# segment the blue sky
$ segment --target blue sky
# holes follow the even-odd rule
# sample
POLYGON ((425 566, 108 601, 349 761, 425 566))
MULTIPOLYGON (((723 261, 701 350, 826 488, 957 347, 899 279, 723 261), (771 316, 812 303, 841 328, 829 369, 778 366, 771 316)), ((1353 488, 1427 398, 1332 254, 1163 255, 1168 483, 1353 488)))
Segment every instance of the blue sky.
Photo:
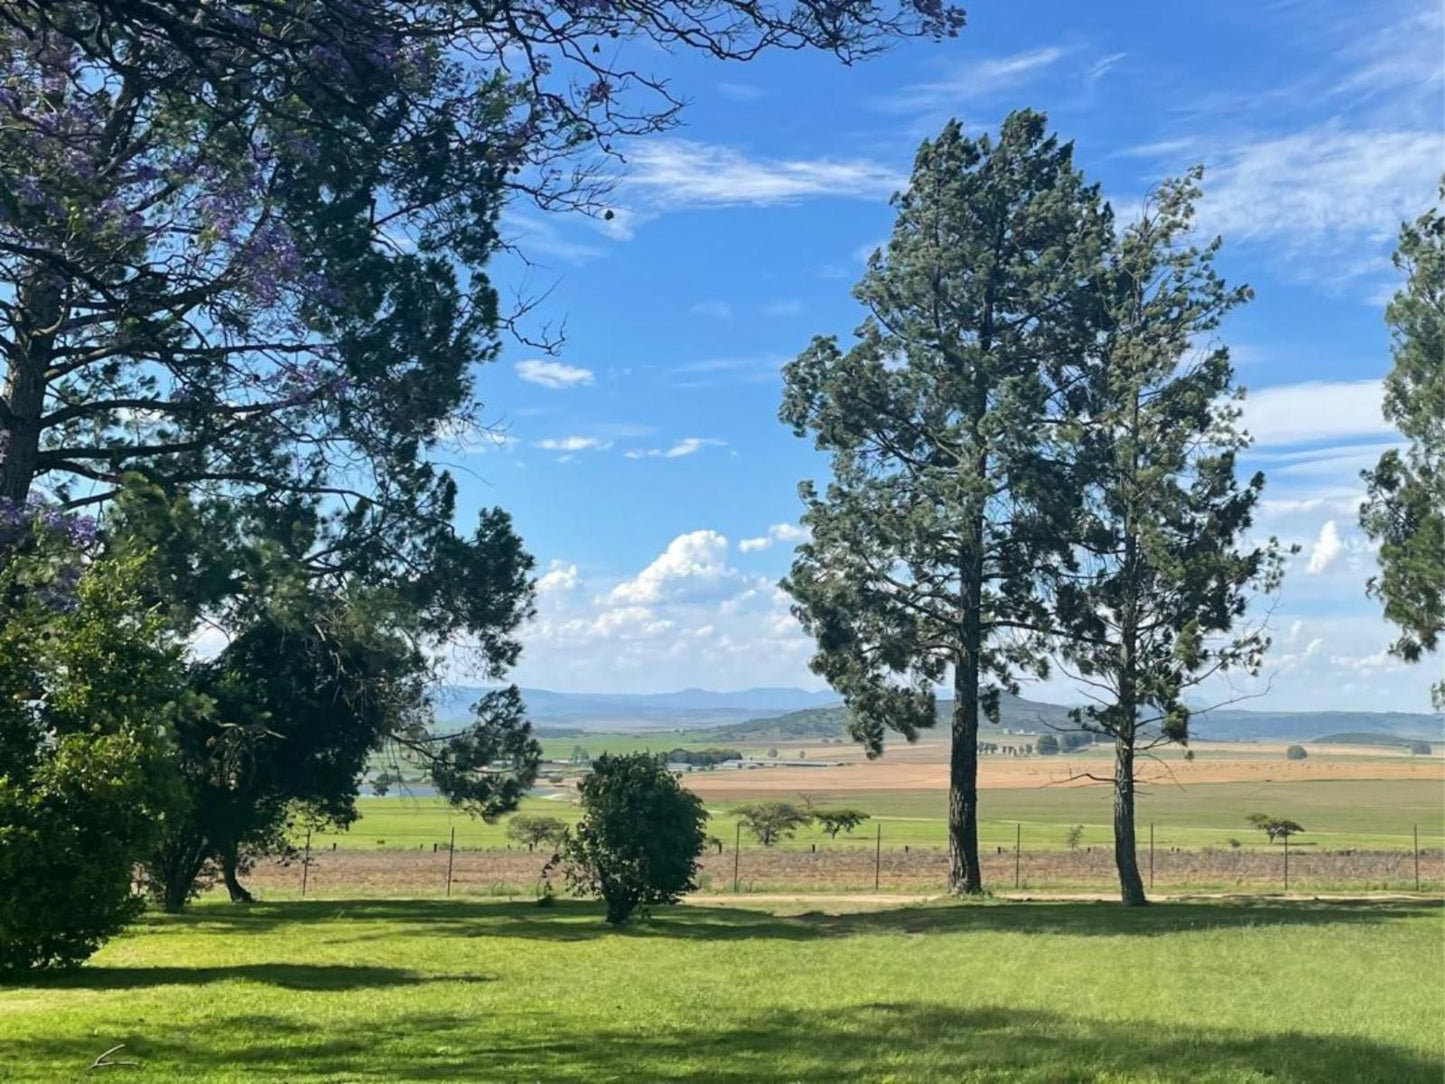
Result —
MULTIPOLYGON (((491 269, 504 294, 548 292, 534 319, 566 324, 566 345, 551 358, 513 343, 479 378, 496 437, 467 443, 443 457, 458 470, 466 510, 497 503, 509 509, 542 574, 539 618, 524 631, 523 684, 564 690, 623 691, 818 683, 805 669, 809 648, 776 588, 796 537, 798 480, 825 476, 825 463, 776 421, 781 365, 818 333, 848 335, 861 319, 849 290, 892 222, 887 197, 905 181, 917 143, 957 115, 973 133, 993 128, 1012 107, 1042 108, 1122 214, 1160 177, 1201 161, 1207 168, 1201 227, 1225 235, 1224 272, 1255 287, 1257 299, 1221 330, 1251 396, 1245 417, 1270 480, 1259 529, 1303 546, 1269 621, 1277 642, 1266 681, 1235 683, 1255 707, 1425 710, 1431 667, 1403 668, 1381 654, 1391 634, 1362 592, 1375 560, 1355 524, 1359 473, 1393 438, 1379 416, 1379 380, 1390 364, 1382 308, 1397 281, 1388 261, 1397 224, 1429 206, 1442 165, 1442 22, 1439 4, 1384 0, 1369 5, 1290 2, 1269 4, 979 3, 960 39, 940 45, 912 44, 850 70, 825 57, 786 53, 735 66, 638 48, 633 64, 668 77, 689 103, 680 130, 627 147, 611 224, 564 219, 517 206, 504 225, 534 266, 506 258, 491 269)), ((1057 681, 1031 695, 1072 699, 1057 681)))

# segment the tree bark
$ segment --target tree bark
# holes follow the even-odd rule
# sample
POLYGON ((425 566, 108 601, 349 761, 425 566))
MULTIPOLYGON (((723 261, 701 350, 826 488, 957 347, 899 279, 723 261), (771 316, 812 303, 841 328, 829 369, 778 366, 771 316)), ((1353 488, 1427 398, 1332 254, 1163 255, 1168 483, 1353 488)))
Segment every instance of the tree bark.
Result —
POLYGON ((39 446, 46 391, 46 370, 52 354, 54 329, 60 317, 59 293, 56 286, 38 278, 23 289, 23 304, 14 329, 13 341, 6 353, 6 378, 0 392, 0 482, 0 497, 18 504, 23 502, 28 494, 38 466, 39 446))
POLYGON ((949 813, 950 888, 952 894, 978 895, 983 891, 978 842, 978 808, 977 769, 978 765, 980 617, 976 597, 965 601, 963 644, 954 672, 954 704, 951 739, 949 813))
POLYGON ((254 903, 254 897, 238 880, 238 852, 236 848, 231 847, 222 849, 221 858, 222 877, 232 903, 254 903))
POLYGON ((1128 906, 1142 906, 1148 903, 1138 865, 1135 813, 1134 748, 1132 732, 1127 738, 1122 733, 1115 739, 1115 768, 1113 814, 1115 861, 1119 879, 1122 902, 1128 906))

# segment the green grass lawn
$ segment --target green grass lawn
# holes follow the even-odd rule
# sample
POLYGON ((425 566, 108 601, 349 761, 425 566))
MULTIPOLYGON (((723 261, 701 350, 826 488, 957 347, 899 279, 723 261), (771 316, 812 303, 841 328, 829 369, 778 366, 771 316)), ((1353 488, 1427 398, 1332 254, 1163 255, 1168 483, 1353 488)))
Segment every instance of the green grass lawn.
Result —
MULTIPOLYGON (((1330 849, 1407 849, 1412 845, 1411 825, 1419 824, 1421 847, 1445 846, 1445 807, 1438 782, 1427 780, 1334 780, 1153 786, 1139 804, 1141 838, 1147 840, 1148 824, 1154 822, 1157 847, 1225 847, 1231 837, 1250 847, 1267 847, 1267 838, 1244 821, 1254 811, 1292 817, 1308 829, 1296 843, 1330 849)), ((1110 792, 1107 787, 986 790, 981 795, 980 843, 985 847, 1012 847, 1017 824, 1022 826, 1023 846, 1035 850, 1064 848, 1064 832, 1073 824, 1085 824, 1085 845, 1105 845, 1111 840, 1110 792)), ((445 844, 455 827, 459 847, 505 847, 505 820, 490 825, 453 811, 441 799, 396 797, 360 799, 361 820, 347 832, 317 834, 313 841, 316 847, 428 849, 435 843, 445 844)), ((946 794, 914 791, 811 795, 820 806, 851 805, 869 812, 882 826, 886 847, 946 845, 946 794)), ((563 800, 527 799, 521 810, 575 820, 578 807, 563 800)), ((731 845, 736 827, 727 803, 715 803, 709 831, 731 845)), ((835 845, 872 846, 878 823, 867 823, 835 845)), ((804 829, 787 846, 804 848, 829 842, 819 829, 804 829)))
POLYGON ((201 906, 182 918, 149 917, 77 971, 0 991, 0 1079, 9 1081, 136 1080, 798 1081, 1217 1082, 1438 1084, 1445 1069, 1441 909, 1427 904, 1165 903, 1137 912, 1097 904, 939 904, 862 913, 779 916, 756 910, 695 907, 664 909, 651 924, 620 932, 606 929, 593 906, 397 900, 201 906), (89 1071, 95 1056, 119 1043, 138 1067, 89 1071))

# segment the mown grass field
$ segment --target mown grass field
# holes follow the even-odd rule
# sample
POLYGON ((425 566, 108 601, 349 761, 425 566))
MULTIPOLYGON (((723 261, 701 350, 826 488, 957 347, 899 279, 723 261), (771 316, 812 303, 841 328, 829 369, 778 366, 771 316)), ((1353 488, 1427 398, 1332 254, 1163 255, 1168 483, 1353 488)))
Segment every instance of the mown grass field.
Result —
POLYGON ((0 1080, 45 1082, 105 1078, 145 1081, 616 1081, 785 1081, 1212 1082, 1438 1084, 1445 1067, 1441 908, 1428 904, 1168 903, 1135 912, 1104 904, 943 903, 857 913, 780 915, 731 907, 672 907, 632 930, 608 930, 592 905, 563 902, 553 908, 472 901, 331 901, 235 906, 203 903, 181 918, 150 916, 76 972, 0 990, 0 1080), (90 1070, 97 1055, 119 1044, 111 1059, 136 1061, 133 1067, 90 1070))
MULTIPOLYGON (((1143 839, 1154 823, 1156 847, 1228 847, 1234 838, 1245 847, 1268 847, 1268 840, 1244 821, 1250 812, 1292 817, 1308 829, 1295 843, 1323 849, 1410 849, 1413 825, 1419 825, 1421 847, 1438 848, 1445 844, 1445 809, 1440 782, 1428 780, 1325 780, 1153 786, 1139 801, 1139 818, 1143 839)), ((981 845, 1012 847, 1018 830, 1027 849, 1063 849, 1068 826, 1084 824, 1083 845, 1106 845, 1111 839, 1111 797, 1107 787, 986 790, 981 795, 981 845)), ((425 849, 447 842, 454 827, 459 848, 506 847, 505 820, 490 825, 450 810, 441 799, 395 797, 361 799, 362 818, 347 832, 319 833, 312 840, 315 847, 425 849)), ((872 846, 879 824, 887 847, 942 846, 946 843, 946 795, 928 791, 872 791, 861 793, 809 793, 819 807, 854 806, 875 819, 834 843, 817 828, 802 829, 785 847, 872 846)), ((712 803, 711 833, 731 845, 735 839, 734 803, 712 803)), ((578 807, 565 800, 527 799, 521 810, 575 820, 578 807)), ((743 847, 753 845, 744 832, 743 847)))

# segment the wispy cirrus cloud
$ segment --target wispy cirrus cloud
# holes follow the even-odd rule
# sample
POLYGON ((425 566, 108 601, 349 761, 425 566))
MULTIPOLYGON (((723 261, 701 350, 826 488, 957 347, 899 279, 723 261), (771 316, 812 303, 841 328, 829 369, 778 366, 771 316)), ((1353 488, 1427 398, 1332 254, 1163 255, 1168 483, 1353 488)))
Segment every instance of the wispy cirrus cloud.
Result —
POLYGON ((1289 445, 1386 435, 1394 431, 1382 415, 1383 381, 1379 379, 1328 382, 1318 381, 1251 389, 1242 406, 1241 424, 1254 438, 1256 446, 1289 445))
POLYGON ((1067 49, 1057 46, 1046 46, 1002 57, 962 60, 948 72, 935 79, 906 85, 893 93, 873 100, 874 108, 887 113, 910 113, 949 108, 961 103, 1025 84, 1053 66, 1066 55, 1067 49))
POLYGON ((868 159, 794 158, 755 158, 736 148, 681 139, 656 139, 634 145, 628 152, 628 168, 619 181, 622 188, 661 208, 777 205, 809 198, 832 197, 874 199, 888 196, 906 183, 906 177, 893 168, 868 159))
POLYGON ((698 437, 684 437, 664 448, 632 449, 623 454, 629 459, 659 458, 674 459, 692 455, 708 447, 724 447, 727 442, 722 439, 698 437))

